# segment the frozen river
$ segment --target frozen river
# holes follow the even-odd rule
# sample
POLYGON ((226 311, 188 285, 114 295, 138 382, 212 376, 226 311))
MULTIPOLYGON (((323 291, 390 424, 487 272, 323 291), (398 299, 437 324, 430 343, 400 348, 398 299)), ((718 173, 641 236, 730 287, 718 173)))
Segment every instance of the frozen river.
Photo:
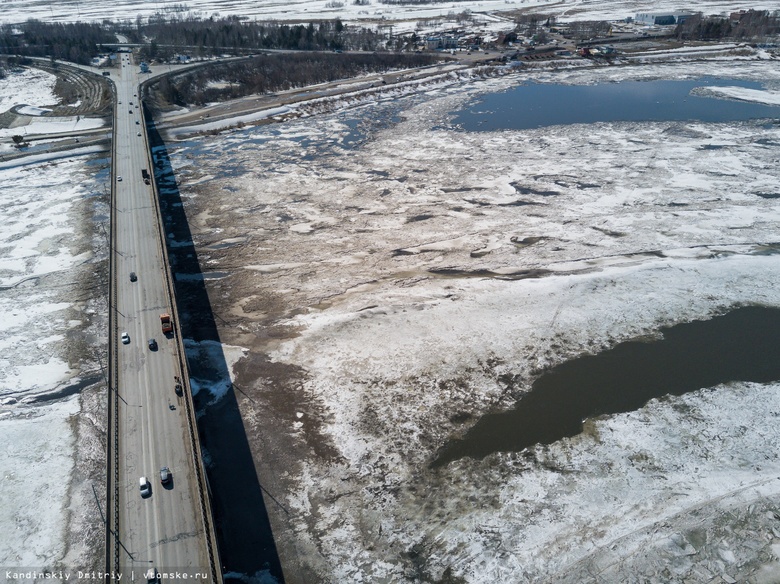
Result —
MULTIPOLYGON (((398 582, 461 580, 465 582, 628 581, 638 573, 660 582, 723 576, 724 581, 747 581, 774 562, 771 506, 779 496, 776 415, 779 384, 758 377, 696 374, 680 393, 674 384, 696 356, 687 346, 714 333, 700 330, 679 346, 666 339, 697 321, 715 327, 741 306, 780 307, 779 256, 771 252, 777 226, 777 125, 763 120, 603 121, 536 128, 465 131, 451 113, 482 106, 489 95, 523 92, 530 84, 619 87, 661 80, 703 85, 702 74, 728 82, 706 88, 708 102, 737 109, 743 101, 770 105, 780 78, 774 61, 724 61, 538 71, 468 83, 449 81, 410 98, 376 97, 347 110, 168 144, 190 236, 172 231, 171 245, 185 250, 191 236, 200 267, 177 277, 204 283, 231 379, 218 392, 204 374, 202 386, 213 394, 201 415, 215 427, 233 422, 224 412, 239 409, 283 566, 299 580, 398 582), (575 411, 575 431, 508 447, 495 446, 431 469, 435 458, 497 412, 510 412, 556 371, 607 380, 580 368, 585 360, 624 358, 625 346, 638 350, 625 392, 646 365, 652 390, 624 408, 594 400, 591 410, 575 411), (675 346, 677 373, 653 350, 675 346)), ((733 336, 729 354, 759 356, 758 347, 733 336)), ((553 406, 552 423, 561 400, 546 396, 553 406)))

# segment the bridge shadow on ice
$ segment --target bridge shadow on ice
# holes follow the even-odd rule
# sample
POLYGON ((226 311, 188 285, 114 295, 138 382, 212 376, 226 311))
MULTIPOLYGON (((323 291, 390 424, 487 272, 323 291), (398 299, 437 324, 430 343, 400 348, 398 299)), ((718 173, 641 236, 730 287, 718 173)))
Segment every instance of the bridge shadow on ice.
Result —
MULTIPOLYGON (((206 413, 197 418, 201 444, 209 459, 206 469, 211 492, 215 526, 223 572, 252 576, 265 571, 282 583, 283 575, 260 484, 234 390, 229 382, 228 367, 220 351, 210 351, 208 360, 188 354, 188 366, 193 377, 229 385, 226 393, 216 403, 206 406, 212 397, 203 389, 195 397, 195 410, 206 413)), ((174 278, 182 335, 197 342, 212 341, 219 343, 220 338, 180 194, 176 183, 166 147, 154 124, 150 121, 147 129, 155 167, 154 172, 160 191, 161 213, 165 224, 171 268, 174 278), (186 278, 176 278, 176 274, 187 274, 186 278)), ((153 120, 147 109, 146 120, 153 120)))

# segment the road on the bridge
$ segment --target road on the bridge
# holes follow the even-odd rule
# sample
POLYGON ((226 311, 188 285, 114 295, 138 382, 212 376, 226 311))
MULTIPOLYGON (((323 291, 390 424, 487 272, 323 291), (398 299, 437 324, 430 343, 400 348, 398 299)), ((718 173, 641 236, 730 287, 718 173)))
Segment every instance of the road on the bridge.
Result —
POLYGON ((116 296, 116 320, 118 333, 127 332, 130 338, 128 345, 116 340, 117 401, 118 407, 118 509, 119 565, 124 581, 146 581, 145 572, 151 568, 167 573, 185 571, 191 578, 197 573, 211 576, 184 400, 174 392, 174 376, 181 376, 175 338, 162 335, 160 313, 171 313, 166 282, 153 186, 142 179, 142 168, 150 172, 145 132, 139 100, 139 72, 130 55, 121 53, 122 64, 112 76, 117 88, 114 172, 115 190, 114 256, 116 296), (152 495, 142 499, 139 485, 140 477, 147 477, 151 484, 152 495), (173 477, 170 485, 161 485, 160 468, 169 467, 173 477), (156 339, 158 350, 150 350, 147 343, 150 338, 156 339), (130 272, 137 274, 137 281, 130 282, 130 272))

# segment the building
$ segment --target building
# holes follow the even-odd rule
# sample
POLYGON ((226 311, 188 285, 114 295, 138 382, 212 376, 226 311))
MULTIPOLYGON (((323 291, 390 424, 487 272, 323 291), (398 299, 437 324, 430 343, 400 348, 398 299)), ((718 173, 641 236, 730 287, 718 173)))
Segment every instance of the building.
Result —
POLYGON ((426 37, 426 48, 429 50, 450 49, 454 49, 458 47, 457 37, 448 35, 444 36, 426 37))
POLYGON ((635 22, 639 24, 650 25, 664 26, 680 24, 693 15, 689 13, 636 13, 635 22))

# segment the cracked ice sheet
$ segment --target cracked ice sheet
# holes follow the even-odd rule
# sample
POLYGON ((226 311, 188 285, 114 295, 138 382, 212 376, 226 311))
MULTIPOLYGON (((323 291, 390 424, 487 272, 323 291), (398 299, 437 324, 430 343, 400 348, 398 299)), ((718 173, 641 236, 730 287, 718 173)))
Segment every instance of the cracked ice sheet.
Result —
POLYGON ((13 168, 0 169, 0 217, 3 227, 0 238, 0 437, 0 563, 6 568, 51 569, 61 566, 82 568, 96 550, 88 545, 95 538, 83 533, 76 542, 67 538, 74 524, 85 525, 94 534, 94 527, 89 520, 95 510, 93 493, 77 480, 80 454, 83 461, 93 450, 101 451, 100 442, 84 426, 100 428, 101 420, 92 421, 93 410, 82 411, 82 395, 27 405, 44 394, 53 395, 97 370, 94 352, 101 342, 105 325, 96 314, 106 312, 101 302, 106 278, 100 279, 101 257, 95 257, 106 245, 103 233, 95 234, 94 217, 109 210, 95 195, 100 165, 91 165, 83 158, 34 162, 26 158, 13 168), (78 445, 73 435, 79 431, 78 445))
POLYGON ((0 309, 5 316, 0 327, 0 397, 12 396, 21 400, 34 394, 52 390, 79 372, 69 366, 65 355, 67 344, 64 335, 71 325, 73 310, 80 314, 79 303, 70 300, 65 303, 63 295, 73 276, 68 276, 80 265, 92 260, 92 251, 80 251, 75 232, 73 213, 87 194, 84 181, 77 179, 83 171, 83 160, 70 160, 47 166, 26 166, 21 172, 17 169, 0 169, 0 181, 4 186, 0 195, 0 217, 4 226, 0 241, 0 286, 7 288, 0 298, 0 309))
MULTIPOLYGON (((290 520, 302 540, 315 541, 331 580, 415 582, 414 563, 403 553, 414 550, 432 580, 449 568, 468 582, 552 581, 608 568, 612 544, 627 570, 615 582, 646 569, 659 573, 670 546, 689 550, 675 535, 694 521, 685 514, 699 508, 714 519, 726 515, 730 504, 780 494, 780 465, 773 446, 780 438, 774 416, 778 385, 738 384, 650 403, 639 411, 594 421, 588 433, 523 455, 497 454, 480 461, 462 460, 434 473, 426 469, 437 448, 489 410, 512 406, 498 377, 513 374, 525 388, 542 368, 640 336, 655 334, 660 326, 707 317, 744 302, 780 306, 780 254, 765 242, 776 242, 777 204, 758 195, 776 189, 780 176, 775 161, 780 128, 750 123, 606 123, 515 132, 465 133, 447 128, 448 113, 457 109, 472 89, 458 85, 400 104, 403 120, 388 127, 369 123, 360 147, 344 147, 352 117, 381 120, 396 112, 390 103, 288 124, 287 136, 271 127, 204 140, 209 154, 193 165, 182 150, 182 189, 196 191, 201 174, 221 177, 207 187, 209 204, 194 196, 191 223, 200 240, 252 236, 253 245, 208 253, 213 270, 263 266, 285 269, 243 270, 241 285, 283 297, 292 318, 279 320, 297 335, 268 343, 271 358, 306 370, 305 390, 321 406, 324 434, 338 451, 338 463, 311 457, 288 469, 294 486, 288 497, 290 520), (537 279, 507 281, 477 277, 482 270, 503 275, 538 269, 537 279), (305 234, 290 228, 311 217, 326 217, 305 234), (461 411, 475 416, 466 424, 450 421, 461 411), (639 566, 635 550, 650 550, 639 566)), ((727 64, 696 64, 541 74, 545 81, 585 82, 727 73, 727 64)), ((231 313, 251 320, 253 309, 243 307, 252 289, 224 287, 214 297, 233 293, 231 313)), ((739 69, 741 78, 778 81, 772 64, 758 62, 739 69)), ((759 556, 725 537, 725 555, 748 565, 759 556)), ((763 550, 769 522, 758 517, 755 530, 743 538, 763 550)), ((688 575, 694 568, 679 559, 668 563, 688 575)), ((506 88, 512 82, 504 78, 481 87, 506 88)))
POLYGON ((80 408, 78 396, 73 396, 65 400, 29 409, 3 413, 0 417, 0 434, 3 438, 0 454, 0 527, 4 535, 0 539, 0 563, 7 568, 55 569, 54 563, 66 553, 65 532, 68 521, 69 477, 73 467, 73 451, 75 447, 71 417, 78 415, 80 408))

